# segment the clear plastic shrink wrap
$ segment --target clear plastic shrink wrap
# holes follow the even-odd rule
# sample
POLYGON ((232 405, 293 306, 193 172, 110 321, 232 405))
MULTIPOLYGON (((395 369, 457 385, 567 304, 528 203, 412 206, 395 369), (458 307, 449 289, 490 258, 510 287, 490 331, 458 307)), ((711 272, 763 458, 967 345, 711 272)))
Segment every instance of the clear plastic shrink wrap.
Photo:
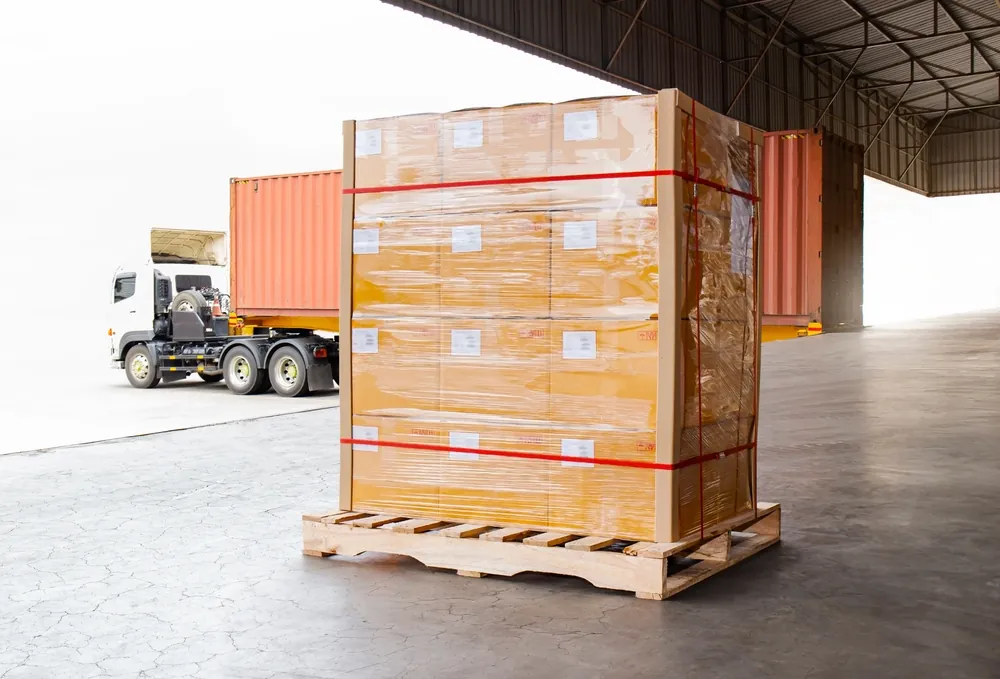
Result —
POLYGON ((351 509, 651 541, 679 540, 753 507, 759 338, 756 293, 758 132, 699 106, 673 89, 656 95, 518 106, 366 121, 356 127, 350 407, 343 407, 353 426, 351 509))

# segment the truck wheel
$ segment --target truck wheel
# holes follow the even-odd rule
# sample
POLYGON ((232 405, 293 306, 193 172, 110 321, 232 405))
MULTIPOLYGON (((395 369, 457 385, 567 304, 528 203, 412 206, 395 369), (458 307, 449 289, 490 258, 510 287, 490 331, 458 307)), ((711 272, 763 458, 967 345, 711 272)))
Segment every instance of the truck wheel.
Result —
POLYGON ((305 361, 300 353, 294 347, 284 346, 275 351, 270 360, 268 373, 272 387, 278 395, 289 397, 304 395, 308 393, 307 369, 305 361))
POLYGON ((249 349, 238 345, 225 356, 223 373, 227 387, 234 393, 240 395, 257 394, 266 390, 268 386, 266 373, 257 367, 255 358, 249 349))
POLYGON ((223 374, 212 374, 198 373, 200 378, 207 383, 217 383, 223 379, 223 374))
POLYGON ((143 389, 153 388, 161 381, 158 372, 149 350, 145 345, 139 344, 130 348, 126 355, 125 364, 127 378, 132 387, 143 389))

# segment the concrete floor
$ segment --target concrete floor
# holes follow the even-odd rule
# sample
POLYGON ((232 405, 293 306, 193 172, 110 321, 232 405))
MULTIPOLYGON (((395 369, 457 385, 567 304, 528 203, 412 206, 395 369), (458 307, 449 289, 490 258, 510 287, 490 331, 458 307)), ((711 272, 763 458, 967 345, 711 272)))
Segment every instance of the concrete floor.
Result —
MULTIPOLYGON (((39 371, 32 374, 32 380, 18 380, 16 389, 0 390, 0 411, 4 424, 0 438, 0 455, 134 436, 339 406, 339 395, 336 391, 318 393, 306 398, 283 398, 272 392, 250 397, 236 397, 221 383, 207 384, 195 376, 170 384, 162 384, 151 390, 136 390, 128 384, 124 370, 86 366, 68 375, 63 367, 43 361, 39 371)), ((5 356, 0 352, 0 364, 14 366, 15 362, 4 362, 5 356)))
POLYGON ((299 556, 301 512, 335 507, 337 483, 337 411, 329 410, 35 454, 0 456, 0 677, 388 678, 627 677, 992 678, 1000 676, 1000 426, 1000 314, 923 324, 920 328, 795 340, 766 346, 761 449, 761 499, 783 503, 784 543, 662 604, 595 588, 575 579, 536 575, 475 580, 430 570, 408 559, 369 555, 353 559, 315 559, 299 556))

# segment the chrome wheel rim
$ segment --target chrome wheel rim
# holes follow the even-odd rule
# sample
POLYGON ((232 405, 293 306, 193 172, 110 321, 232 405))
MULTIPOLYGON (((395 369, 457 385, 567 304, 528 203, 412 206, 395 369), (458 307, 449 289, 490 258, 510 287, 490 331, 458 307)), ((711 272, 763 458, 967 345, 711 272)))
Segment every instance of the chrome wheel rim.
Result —
POLYGON ((289 357, 285 357, 277 364, 277 373, 280 381, 287 387, 291 387, 296 384, 299 374, 298 367, 295 361, 289 357))
POLYGON ((248 382, 251 376, 251 368, 249 362, 243 356, 237 356, 232 363, 230 373, 234 381, 244 384, 248 382))
POLYGON ((148 357, 143 354, 138 354, 131 360, 131 371, 134 377, 140 380, 144 380, 149 375, 150 369, 150 365, 148 357))

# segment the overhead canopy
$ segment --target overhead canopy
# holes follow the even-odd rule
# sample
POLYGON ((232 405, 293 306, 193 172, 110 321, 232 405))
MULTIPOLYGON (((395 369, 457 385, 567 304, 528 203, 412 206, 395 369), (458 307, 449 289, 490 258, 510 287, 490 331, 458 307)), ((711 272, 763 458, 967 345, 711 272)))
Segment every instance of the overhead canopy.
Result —
POLYGON ((866 171, 872 175, 931 196, 1000 191, 1000 0, 382 0, 642 92, 677 87, 706 104, 768 131, 823 126, 866 147, 866 171))

